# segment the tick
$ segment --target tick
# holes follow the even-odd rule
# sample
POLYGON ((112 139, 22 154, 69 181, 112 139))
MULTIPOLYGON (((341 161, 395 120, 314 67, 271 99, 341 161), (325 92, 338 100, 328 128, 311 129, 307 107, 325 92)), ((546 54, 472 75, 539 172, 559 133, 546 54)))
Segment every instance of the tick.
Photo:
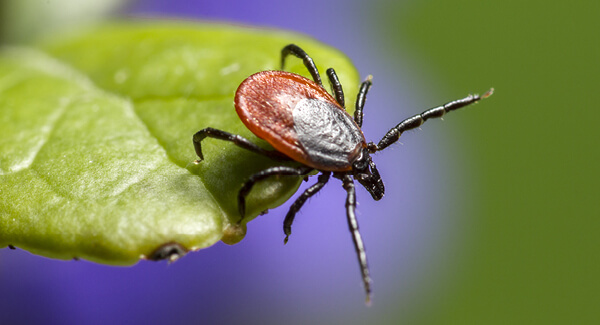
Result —
POLYGON ((356 200, 354 179, 364 186, 375 200, 383 199, 385 188, 371 155, 386 148, 397 141, 403 132, 419 127, 428 119, 442 117, 446 113, 474 103, 493 94, 493 88, 481 96, 473 95, 432 108, 404 120, 389 130, 378 143, 367 142, 361 129, 366 96, 372 84, 370 76, 360 85, 353 118, 346 112, 344 93, 334 68, 329 68, 326 73, 333 90, 333 95, 327 92, 323 85, 319 72, 311 57, 298 46, 291 44, 284 47, 281 52, 281 69, 283 70, 286 58, 291 54, 301 59, 314 80, 307 79, 297 74, 281 71, 264 71, 251 75, 240 84, 235 95, 235 109, 241 120, 250 131, 270 144, 276 150, 266 150, 238 135, 212 128, 201 129, 193 137, 193 143, 200 162, 203 158, 201 142, 207 137, 229 141, 240 147, 279 161, 295 161, 301 163, 300 167, 277 166, 266 169, 253 175, 241 187, 238 194, 238 205, 241 222, 245 214, 245 199, 255 183, 271 176, 279 175, 305 177, 315 170, 320 173, 317 182, 302 193, 291 206, 284 220, 283 229, 285 235, 284 244, 288 241, 295 216, 307 199, 319 192, 332 176, 340 180, 347 195, 345 206, 348 224, 357 254, 367 301, 371 299, 371 282, 365 249, 355 214, 356 200))

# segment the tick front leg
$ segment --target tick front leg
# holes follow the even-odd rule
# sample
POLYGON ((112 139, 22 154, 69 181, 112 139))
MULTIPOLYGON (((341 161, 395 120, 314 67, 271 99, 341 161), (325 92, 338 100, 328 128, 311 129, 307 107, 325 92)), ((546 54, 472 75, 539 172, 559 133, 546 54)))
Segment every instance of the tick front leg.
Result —
POLYGON ((492 88, 481 96, 477 95, 470 95, 464 98, 446 103, 444 105, 432 108, 421 113, 406 119, 390 130, 387 133, 380 141, 375 148, 376 151, 382 150, 397 141, 403 132, 421 126, 426 121, 431 118, 439 118, 445 115, 445 113, 470 105, 479 101, 492 95, 494 89, 492 88))
POLYGON ((193 142, 196 153, 200 159, 196 162, 202 161, 204 158, 202 152, 201 144, 202 140, 208 137, 232 142, 236 145, 252 152, 263 155, 275 160, 282 161, 289 161, 291 159, 277 151, 263 149, 250 141, 238 135, 233 134, 220 130, 212 128, 206 128, 197 132, 193 137, 193 142))
POLYGON ((319 86, 323 87, 322 81, 318 70, 312 58, 301 48, 294 44, 289 44, 282 49, 281 54, 281 69, 284 70, 285 61, 286 57, 291 54, 303 60, 305 66, 311 75, 313 79, 319 86))
POLYGON ((351 233, 358 259, 364 286, 366 293, 366 301, 369 305, 371 297, 371 278, 370 278, 366 252, 359 230, 358 222, 355 215, 356 201, 355 187, 351 175, 346 175, 342 178, 343 186, 347 193, 346 208, 348 225, 351 233))
POLYGON ((301 208, 307 199, 311 197, 321 190, 328 181, 330 177, 331 173, 329 172, 323 172, 318 178, 317 182, 302 193, 291 206, 285 218, 283 228, 284 232, 286 236, 284 240, 284 244, 288 243, 288 239, 291 234, 291 228, 296 214, 301 208))
POLYGON ((362 128, 363 120, 363 109, 366 101, 366 97, 368 92, 372 85, 372 77, 370 74, 365 81, 361 85, 356 101, 356 105, 354 115, 354 119, 358 126, 362 128))
POLYGON ((297 168, 282 166, 278 167, 273 167, 266 169, 251 176, 249 180, 244 183, 242 187, 238 193, 238 205, 240 216, 239 223, 244 219, 246 206, 245 201, 246 197, 249 193, 256 182, 263 180, 271 176, 303 176, 308 174, 313 171, 313 168, 305 166, 297 168))

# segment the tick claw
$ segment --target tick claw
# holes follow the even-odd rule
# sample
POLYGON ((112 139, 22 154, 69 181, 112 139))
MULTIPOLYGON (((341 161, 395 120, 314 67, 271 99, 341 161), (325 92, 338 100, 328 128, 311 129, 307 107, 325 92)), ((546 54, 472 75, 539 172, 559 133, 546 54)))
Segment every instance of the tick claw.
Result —
POLYGON ((486 98, 492 95, 494 91, 494 88, 489 89, 486 93, 485 93, 480 97, 482 98, 486 98))

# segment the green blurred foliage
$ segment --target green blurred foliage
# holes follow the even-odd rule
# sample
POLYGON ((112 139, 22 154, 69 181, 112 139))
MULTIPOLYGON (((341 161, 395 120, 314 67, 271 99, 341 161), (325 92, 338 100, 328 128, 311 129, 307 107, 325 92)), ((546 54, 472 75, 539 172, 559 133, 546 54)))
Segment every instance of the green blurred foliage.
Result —
POLYGON ((0 5, 0 43, 20 43, 30 41, 42 35, 50 35, 58 32, 80 27, 84 25, 96 22, 127 4, 131 0, 105 0, 101 1, 87 0, 1 0, 0 5))
POLYGON ((446 291, 437 293, 436 305, 427 306, 427 312, 420 321, 438 324, 596 324, 600 319, 600 211, 598 183, 600 176, 599 122, 600 82, 600 3, 596 1, 551 2, 535 0, 525 1, 453 1, 431 0, 400 6, 383 3, 378 12, 390 25, 379 26, 385 31, 385 43, 393 49, 390 53, 404 53, 426 69, 421 77, 440 88, 440 92, 449 98, 466 91, 481 90, 493 85, 497 92, 486 102, 484 113, 462 115, 451 126, 463 133, 469 169, 479 193, 469 199, 476 207, 467 218, 462 255, 453 261, 460 270, 446 291))

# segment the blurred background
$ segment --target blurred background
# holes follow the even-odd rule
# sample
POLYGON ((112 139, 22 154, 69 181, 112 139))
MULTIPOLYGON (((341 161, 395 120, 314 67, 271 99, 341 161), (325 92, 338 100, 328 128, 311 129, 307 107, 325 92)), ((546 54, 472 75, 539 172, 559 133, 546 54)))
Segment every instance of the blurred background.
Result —
POLYGON ((220 243, 170 264, 143 261, 132 267, 111 267, 83 261, 55 261, 18 250, 0 249, 0 324, 103 324, 107 323, 296 324, 597 324, 600 320, 600 205, 599 201, 600 43, 600 2, 592 1, 551 2, 538 0, 519 1, 433 0, 231 1, 150 0, 146 1, 8 0, 1 3, 0 35, 4 44, 26 41, 45 32, 54 32, 108 16, 130 19, 134 16, 212 20, 285 29, 304 33, 340 49, 353 60, 363 78, 372 73, 375 80, 366 105, 364 131, 368 140, 377 141, 397 122, 423 110, 494 86, 496 93, 480 104, 423 125, 422 129, 402 135, 401 143, 374 156, 386 185, 386 198, 374 203, 366 191, 358 190, 358 215, 374 281, 373 306, 366 307, 358 268, 344 213, 345 193, 336 179, 306 205, 296 220, 290 242, 284 247, 281 225, 290 202, 249 223, 247 237, 234 247, 220 243))

